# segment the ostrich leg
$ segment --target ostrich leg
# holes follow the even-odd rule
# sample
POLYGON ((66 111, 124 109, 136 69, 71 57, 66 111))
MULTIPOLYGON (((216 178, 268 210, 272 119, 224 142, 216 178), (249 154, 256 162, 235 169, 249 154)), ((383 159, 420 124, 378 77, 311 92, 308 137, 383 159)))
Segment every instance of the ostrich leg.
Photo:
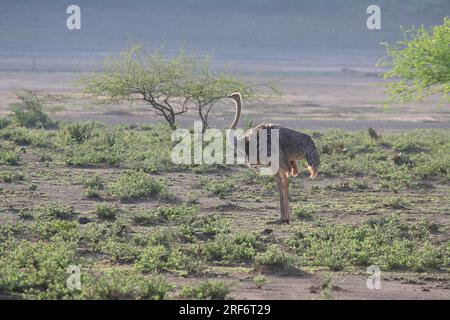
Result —
POLYGON ((283 194, 284 200, 284 211, 281 212, 281 223, 289 223, 290 218, 288 198, 289 181, 287 172, 281 171, 282 179, 283 194))
POLYGON ((280 208, 281 216, 282 216, 285 209, 284 196, 283 180, 281 175, 279 171, 275 176, 275 178, 279 195, 280 208))
POLYGON ((297 177, 299 173, 299 171, 297 165, 295 161, 290 161, 291 173, 291 174, 293 177, 297 177))
POLYGON ((288 189, 288 181, 287 176, 284 172, 280 170, 275 176, 275 180, 277 185, 278 193, 279 191, 280 213, 280 219, 279 219, 275 221, 271 222, 271 224, 276 223, 276 224, 281 223, 288 223, 289 221, 289 209, 287 200, 288 198, 288 193, 287 195, 288 189))

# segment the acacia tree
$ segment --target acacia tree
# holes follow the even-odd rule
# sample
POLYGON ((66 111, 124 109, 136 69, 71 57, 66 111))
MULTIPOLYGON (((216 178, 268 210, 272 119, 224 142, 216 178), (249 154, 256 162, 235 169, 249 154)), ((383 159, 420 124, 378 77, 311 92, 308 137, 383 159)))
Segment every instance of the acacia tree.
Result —
POLYGON ((115 57, 110 57, 105 60, 100 71, 83 76, 81 82, 83 92, 100 99, 117 102, 126 100, 131 101, 142 100, 156 110, 157 114, 163 116, 172 129, 176 127, 176 116, 187 112, 189 99, 184 95, 186 82, 189 77, 187 73, 191 68, 193 62, 191 57, 187 56, 183 51, 179 51, 174 57, 165 58, 159 50, 152 52, 147 52, 140 46, 134 46, 115 57))
POLYGON ((124 51, 119 56, 106 59, 100 71, 82 77, 81 82, 83 92, 101 100, 112 101, 129 101, 142 100, 156 110, 158 115, 162 115, 173 130, 176 126, 176 116, 187 112, 190 107, 198 112, 202 125, 203 131, 208 127, 208 118, 213 107, 218 101, 235 91, 239 91, 247 101, 255 100, 263 96, 256 90, 263 85, 275 92, 274 88, 269 83, 258 85, 249 83, 224 73, 212 73, 209 64, 209 59, 186 55, 184 51, 179 51, 173 58, 165 58, 160 51, 148 52, 143 50, 141 46, 136 46, 124 51))
POLYGON ((385 79, 398 78, 399 82, 393 82, 388 84, 388 94, 393 100, 398 99, 402 101, 420 100, 428 96, 437 94, 441 96, 441 101, 445 101, 450 102, 450 17, 445 17, 443 25, 435 26, 429 31, 422 27, 416 30, 405 32, 403 40, 394 45, 385 44, 390 59, 382 61, 380 65, 392 68, 383 75, 385 79))

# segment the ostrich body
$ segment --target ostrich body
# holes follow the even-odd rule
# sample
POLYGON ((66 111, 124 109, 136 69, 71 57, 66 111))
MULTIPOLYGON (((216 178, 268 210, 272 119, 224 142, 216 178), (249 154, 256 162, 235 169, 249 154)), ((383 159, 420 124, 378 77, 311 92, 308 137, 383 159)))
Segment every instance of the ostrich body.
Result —
MULTIPOLYGON (((315 144, 309 135, 287 128, 272 124, 266 123, 262 123, 247 131, 241 139, 245 140, 247 162, 249 157, 248 147, 250 138, 258 137, 258 132, 263 129, 269 131, 272 129, 279 129, 279 169, 274 175, 279 194, 280 210, 280 219, 275 223, 289 223, 290 217, 288 199, 289 176, 297 176, 299 172, 296 161, 305 159, 308 164, 308 170, 310 174, 310 178, 315 178, 320 162, 319 156, 317 152, 315 144)), ((235 129, 239 121, 241 113, 241 97, 240 93, 233 93, 226 98, 234 99, 236 106, 236 111, 234 121, 230 124, 229 129, 235 129)), ((228 130, 228 138, 230 143, 230 132, 228 130)))

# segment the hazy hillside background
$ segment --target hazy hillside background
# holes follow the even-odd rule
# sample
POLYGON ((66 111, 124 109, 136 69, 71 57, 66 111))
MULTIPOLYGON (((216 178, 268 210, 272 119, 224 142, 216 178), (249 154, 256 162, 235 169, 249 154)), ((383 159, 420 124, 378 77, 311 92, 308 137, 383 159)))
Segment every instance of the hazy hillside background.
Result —
POLYGON ((339 67, 346 66, 373 67, 377 60, 385 52, 379 42, 394 41, 401 37, 399 25, 412 26, 440 24, 444 16, 450 14, 450 0, 369 1, 353 0, 249 0, 245 1, 231 0, 130 0, 126 1, 112 0, 0 0, 0 70, 81 70, 87 67, 92 67, 99 58, 117 51, 124 47, 128 40, 142 41, 149 47, 158 47, 163 44, 168 52, 184 44, 202 54, 206 53, 214 55, 216 63, 247 62, 248 69, 263 70, 270 67, 267 61, 283 63, 293 66, 339 67), (366 28, 366 9, 369 4, 379 4, 382 10, 382 30, 371 31, 366 28), (76 31, 66 29, 66 7, 71 4, 80 4, 82 17, 82 30, 76 31))

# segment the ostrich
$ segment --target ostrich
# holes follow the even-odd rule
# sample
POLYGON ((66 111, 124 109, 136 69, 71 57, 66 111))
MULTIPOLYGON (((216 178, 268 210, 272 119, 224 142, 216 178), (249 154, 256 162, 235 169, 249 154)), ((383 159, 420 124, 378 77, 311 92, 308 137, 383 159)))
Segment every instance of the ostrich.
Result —
MULTIPOLYGON (((316 178, 317 172, 320 162, 319 156, 317 152, 315 144, 309 135, 287 128, 272 124, 266 123, 262 123, 247 131, 241 139, 245 139, 245 150, 247 162, 249 157, 249 151, 248 147, 250 138, 258 137, 258 132, 262 129, 266 129, 268 133, 272 129, 279 129, 279 169, 274 175, 279 194, 280 210, 280 218, 273 223, 289 223, 290 217, 288 199, 289 176, 297 176, 299 172, 297 167, 296 160, 306 159, 308 166, 308 170, 310 174, 310 178, 316 178)), ((236 141, 230 139, 230 129, 235 129, 239 121, 241 113, 241 94, 237 92, 226 97, 234 100, 236 107, 235 117, 229 127, 227 132, 228 140, 236 149, 236 141)))

